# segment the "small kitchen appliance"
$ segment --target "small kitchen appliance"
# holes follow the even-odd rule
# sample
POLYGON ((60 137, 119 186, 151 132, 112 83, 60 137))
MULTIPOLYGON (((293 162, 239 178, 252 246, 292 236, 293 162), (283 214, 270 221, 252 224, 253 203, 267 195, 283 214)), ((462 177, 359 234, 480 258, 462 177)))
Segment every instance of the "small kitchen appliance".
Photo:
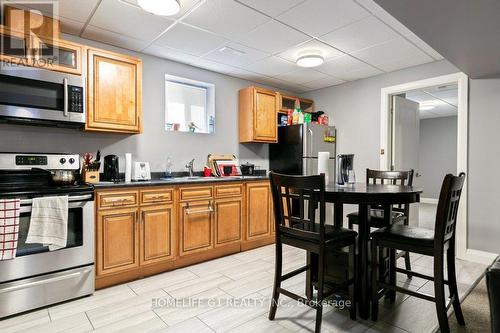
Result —
POLYGON ((354 182, 354 165, 353 167, 354 154, 339 154, 337 157, 337 184, 342 186, 347 185, 354 182))
POLYGON ((85 124, 86 116, 86 85, 84 76, 63 73, 40 68, 19 66, 0 66, 0 90, 4 93, 0 94, 0 119, 6 121, 28 123, 26 124, 48 125, 64 127, 81 127, 85 124))
POLYGON ((94 249, 95 245, 94 224, 94 189, 92 185, 76 182, 65 186, 54 182, 52 172, 65 171, 77 173, 80 168, 78 154, 0 153, 0 199, 20 199, 19 220, 19 229, 16 254, 14 259, 0 261, 0 318, 67 300, 92 294, 94 290, 94 249), (68 196, 67 246, 56 251, 49 251, 48 245, 26 242, 31 220, 33 198, 38 198, 45 196, 68 196))
POLYGON ((239 165, 241 166, 240 167, 242 175, 247 176, 254 175, 255 168, 254 164, 248 162, 244 164, 239 165))
POLYGON ((119 171, 119 160, 118 156, 114 155, 108 155, 104 157, 104 180, 106 181, 117 182, 120 180, 119 171))
POLYGON ((151 176, 150 165, 148 162, 134 162, 133 165, 132 176, 132 180, 137 181, 144 181, 151 180, 151 176))

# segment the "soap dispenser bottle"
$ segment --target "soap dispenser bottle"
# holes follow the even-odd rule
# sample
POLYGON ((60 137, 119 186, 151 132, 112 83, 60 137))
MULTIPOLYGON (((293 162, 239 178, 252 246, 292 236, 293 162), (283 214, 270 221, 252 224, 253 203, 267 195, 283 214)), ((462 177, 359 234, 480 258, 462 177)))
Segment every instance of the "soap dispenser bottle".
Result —
POLYGON ((167 159, 166 167, 165 178, 172 178, 172 164, 171 159, 169 156, 167 159))

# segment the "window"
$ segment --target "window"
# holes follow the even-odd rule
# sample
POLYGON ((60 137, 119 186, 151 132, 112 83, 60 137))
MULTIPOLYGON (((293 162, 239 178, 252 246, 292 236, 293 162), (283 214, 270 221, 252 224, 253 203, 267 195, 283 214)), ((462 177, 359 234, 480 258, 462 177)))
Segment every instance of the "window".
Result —
POLYGON ((212 84, 183 78, 169 75, 165 75, 165 131, 175 131, 199 133, 214 133, 215 127, 215 86, 212 84))

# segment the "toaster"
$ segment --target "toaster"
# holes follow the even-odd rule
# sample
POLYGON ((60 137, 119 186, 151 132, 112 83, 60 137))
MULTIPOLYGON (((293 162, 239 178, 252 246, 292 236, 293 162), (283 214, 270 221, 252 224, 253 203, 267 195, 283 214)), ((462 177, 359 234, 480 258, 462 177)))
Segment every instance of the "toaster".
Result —
POLYGON ((132 174, 132 180, 137 181, 144 181, 151 180, 151 175, 150 166, 148 162, 135 162, 133 163, 132 174))

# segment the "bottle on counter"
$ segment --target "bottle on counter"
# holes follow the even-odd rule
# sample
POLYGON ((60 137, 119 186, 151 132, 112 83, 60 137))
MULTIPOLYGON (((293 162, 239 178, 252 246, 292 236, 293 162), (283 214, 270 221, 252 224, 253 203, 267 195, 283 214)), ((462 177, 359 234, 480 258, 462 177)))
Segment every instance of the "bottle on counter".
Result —
POLYGON ((301 109, 298 109, 298 124, 303 124, 304 122, 304 114, 301 109))
POLYGON ((167 160, 166 167, 165 178, 172 178, 172 162, 170 157, 168 157, 167 160))
POLYGON ((299 114, 298 109, 296 109, 293 111, 292 118, 292 124, 294 125, 299 123, 299 114))

